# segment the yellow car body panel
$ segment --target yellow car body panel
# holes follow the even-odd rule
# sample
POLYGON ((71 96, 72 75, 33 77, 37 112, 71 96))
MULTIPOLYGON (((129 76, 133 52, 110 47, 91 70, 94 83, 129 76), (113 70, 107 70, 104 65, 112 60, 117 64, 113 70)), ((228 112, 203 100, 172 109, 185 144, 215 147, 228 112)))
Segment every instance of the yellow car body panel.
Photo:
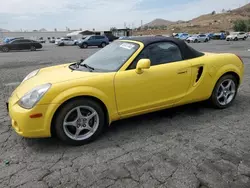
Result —
POLYGON ((222 54, 205 53, 202 57, 154 66, 144 70, 143 74, 139 74, 134 70, 126 70, 131 63, 144 47, 143 43, 129 40, 121 40, 127 42, 131 42, 139 44, 139 48, 123 65, 117 72, 106 72, 108 73, 74 71, 70 70, 67 64, 41 69, 37 75, 20 84, 12 94, 9 100, 9 113, 12 120, 12 125, 16 132, 25 137, 47 137, 51 136, 51 126, 54 126, 52 120, 59 107, 69 100, 76 97, 93 97, 101 101, 105 106, 108 113, 109 123, 117 120, 172 107, 208 99, 211 95, 214 87, 219 78, 227 72, 232 72, 238 75, 241 84, 244 71, 244 66, 240 59, 235 55, 226 53, 222 54), (50 82, 52 86, 48 91, 36 105, 34 108, 28 110, 20 107, 18 103, 19 99, 33 88, 50 82), (203 67, 203 71, 198 81, 196 81, 199 67, 203 67), (41 113, 43 117, 31 119, 29 115, 41 113))

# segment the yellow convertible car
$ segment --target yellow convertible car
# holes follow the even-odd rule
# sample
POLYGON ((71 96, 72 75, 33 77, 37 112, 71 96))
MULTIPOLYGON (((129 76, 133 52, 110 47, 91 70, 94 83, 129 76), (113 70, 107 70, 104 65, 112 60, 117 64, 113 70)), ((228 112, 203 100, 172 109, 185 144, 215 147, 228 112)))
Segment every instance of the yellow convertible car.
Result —
POLYGON ((244 69, 244 65, 242 61, 237 55, 228 53, 217 54, 200 52, 188 46, 185 42, 178 39, 158 36, 150 37, 136 37, 125 40, 118 40, 107 46, 86 59, 78 62, 45 68, 31 72, 13 92, 7 104, 12 122, 12 126, 19 135, 30 138, 49 137, 54 134, 62 140, 69 144, 76 145, 84 144, 97 138, 108 125, 117 120, 155 111, 195 102, 209 100, 214 107, 221 109, 229 107, 235 99, 238 88, 242 81, 244 69))

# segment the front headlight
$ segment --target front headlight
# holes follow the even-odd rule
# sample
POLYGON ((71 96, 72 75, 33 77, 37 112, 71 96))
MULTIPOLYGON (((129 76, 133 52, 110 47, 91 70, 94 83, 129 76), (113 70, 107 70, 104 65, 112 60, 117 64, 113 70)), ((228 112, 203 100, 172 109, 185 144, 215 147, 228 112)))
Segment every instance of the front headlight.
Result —
POLYGON ((30 73, 23 79, 22 83, 27 80, 37 75, 39 71, 39 69, 37 70, 35 70, 30 73))
POLYGON ((22 108, 29 109, 33 108, 40 100, 43 96, 49 89, 51 86, 51 84, 49 83, 47 84, 46 84, 36 87, 24 95, 18 102, 18 103, 22 108))

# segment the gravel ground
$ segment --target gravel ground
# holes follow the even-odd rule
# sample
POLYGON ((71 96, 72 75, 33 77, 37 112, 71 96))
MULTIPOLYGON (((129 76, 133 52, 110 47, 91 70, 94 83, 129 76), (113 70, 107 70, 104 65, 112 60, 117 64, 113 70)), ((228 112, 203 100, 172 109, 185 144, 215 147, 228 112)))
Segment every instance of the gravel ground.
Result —
POLYGON ((20 52, 0 53, 0 146, 0 187, 20 187, 25 188, 72 187, 102 187, 117 188, 121 187, 170 188, 250 188, 250 182, 250 87, 250 45, 250 41, 227 42, 223 41, 212 41, 206 44, 190 44, 197 49, 209 52, 235 52, 243 58, 245 65, 245 78, 235 102, 230 108, 223 110, 214 110, 202 104, 194 104, 115 122, 99 139, 92 143, 81 147, 72 147, 63 144, 55 138, 41 139, 26 139, 19 136, 10 128, 10 121, 4 103, 16 85, 30 72, 38 68, 65 63, 87 57, 96 52, 98 48, 82 49, 75 47, 58 47, 46 43, 43 50, 34 52, 20 52))

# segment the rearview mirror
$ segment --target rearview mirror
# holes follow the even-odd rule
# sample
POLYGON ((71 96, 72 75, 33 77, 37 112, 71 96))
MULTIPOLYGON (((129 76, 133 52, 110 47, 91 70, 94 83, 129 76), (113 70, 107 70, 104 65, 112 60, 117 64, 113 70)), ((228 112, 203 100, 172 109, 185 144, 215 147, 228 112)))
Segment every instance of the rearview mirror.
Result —
POLYGON ((136 73, 139 74, 143 73, 143 69, 149 69, 151 64, 151 63, 150 59, 140 59, 137 64, 136 69, 136 73))

